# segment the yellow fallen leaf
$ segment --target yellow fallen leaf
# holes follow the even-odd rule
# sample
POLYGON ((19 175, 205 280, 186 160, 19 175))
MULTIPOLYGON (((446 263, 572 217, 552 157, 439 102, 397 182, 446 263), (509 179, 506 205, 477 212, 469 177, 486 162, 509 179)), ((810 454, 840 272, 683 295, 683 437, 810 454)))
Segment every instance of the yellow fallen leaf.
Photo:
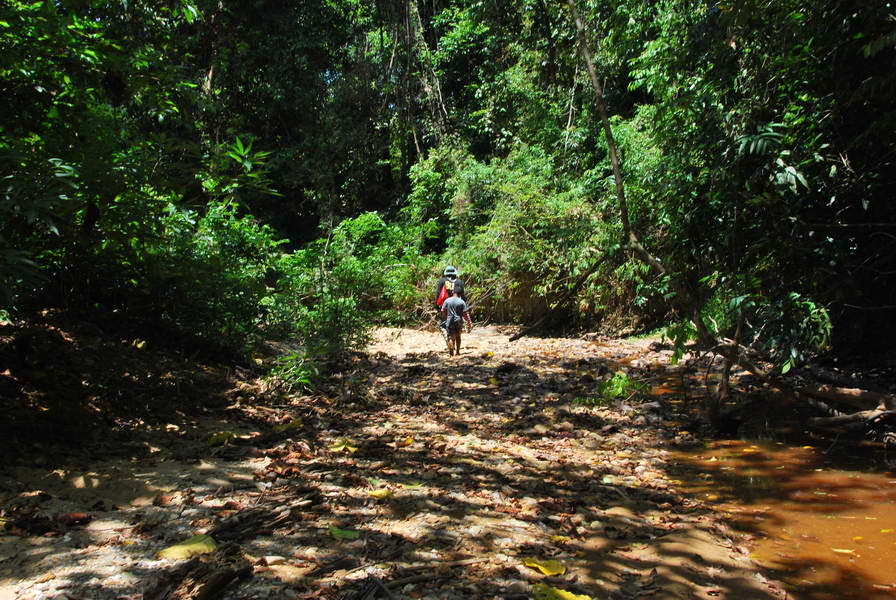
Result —
POLYGON ((211 446, 218 446, 223 445, 231 441, 236 438, 236 434, 226 431, 222 431, 214 434, 209 437, 208 444, 211 446))
POLYGON ((592 600, 588 595, 579 595, 541 583, 533 586, 532 591, 534 600, 592 600))
POLYGON ((566 572, 565 566, 556 560, 541 560, 532 558, 528 558, 523 561, 524 565, 529 567, 536 568, 544 574, 550 576, 562 574, 566 572))
POLYGON ((210 536, 206 535, 197 535, 177 544, 168 547, 158 552, 156 556, 160 559, 172 559, 176 560, 189 558, 194 556, 213 552, 216 548, 216 544, 210 536))
POLYGON ((832 551, 836 553, 845 554, 855 554, 855 551, 851 549, 835 548, 831 548, 832 551))
POLYGON ((328 447, 329 450, 335 452, 339 452, 343 451, 351 454, 357 451, 358 447, 350 446, 347 441, 343 440, 344 441, 338 442, 333 444, 328 447))
POLYGON ((561 535, 554 535, 549 538, 553 541, 560 543, 565 543, 571 541, 571 539, 569 536, 561 535))
POLYGON ((707 458, 707 462, 716 462, 720 460, 717 457, 713 456, 708 459, 707 458))
POLYGON ((383 499, 392 496, 392 491, 388 489, 384 488, 377 489, 369 490, 368 494, 372 497, 379 499, 383 499))
POLYGON ((401 447, 405 447, 409 446, 413 444, 414 440, 413 436, 409 436, 403 440, 395 442, 395 446, 396 448, 401 447))
POLYGON ((860 541, 864 539, 864 537, 862 536, 855 536, 851 539, 854 541, 860 541))
POLYGON ((488 380, 491 385, 498 385, 498 379, 494 377, 490 377, 488 380))
POLYGON ((880 532, 886 534, 895 532, 894 531, 894 529, 881 529, 880 532))

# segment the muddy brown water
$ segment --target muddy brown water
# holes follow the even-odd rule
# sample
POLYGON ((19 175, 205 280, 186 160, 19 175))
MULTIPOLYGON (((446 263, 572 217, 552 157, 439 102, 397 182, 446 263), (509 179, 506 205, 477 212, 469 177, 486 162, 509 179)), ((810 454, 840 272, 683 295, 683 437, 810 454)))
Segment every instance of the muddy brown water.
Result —
POLYGON ((880 600, 896 598, 896 474, 884 472, 871 459, 828 456, 824 447, 789 445, 779 442, 725 440, 712 442, 697 450, 676 452, 674 471, 679 478, 678 484, 728 516, 731 526, 754 536, 753 559, 784 582, 793 600, 880 600))

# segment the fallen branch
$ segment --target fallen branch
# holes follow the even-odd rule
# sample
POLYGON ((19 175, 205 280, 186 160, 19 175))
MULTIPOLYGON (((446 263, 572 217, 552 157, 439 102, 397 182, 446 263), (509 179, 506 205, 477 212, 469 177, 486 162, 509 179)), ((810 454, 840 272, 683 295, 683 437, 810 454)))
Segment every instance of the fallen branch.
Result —
POLYGON ((867 410, 850 414, 831 417, 815 417, 809 419, 809 424, 814 427, 825 428, 857 428, 865 423, 869 423, 878 417, 888 413, 890 411, 874 410, 867 410))
POLYGON ((846 388, 823 384, 821 385, 807 385, 796 388, 801 392, 819 398, 865 411, 878 407, 888 410, 896 410, 896 399, 893 395, 853 388, 846 388))
POLYGON ((417 575, 391 581, 385 585, 390 589, 395 589, 411 583, 430 582, 436 579, 444 578, 449 576, 435 573, 427 573, 425 574, 417 575))

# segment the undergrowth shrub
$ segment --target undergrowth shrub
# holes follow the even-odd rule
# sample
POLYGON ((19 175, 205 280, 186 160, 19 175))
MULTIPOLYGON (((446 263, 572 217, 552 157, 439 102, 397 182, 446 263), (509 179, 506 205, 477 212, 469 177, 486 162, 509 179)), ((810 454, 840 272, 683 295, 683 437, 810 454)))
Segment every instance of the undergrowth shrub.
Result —
POLYGON ((267 294, 266 274, 273 265, 280 242, 269 227, 257 223, 250 215, 240 215, 234 203, 213 201, 201 216, 192 210, 180 210, 171 204, 162 220, 163 236, 157 245, 149 250, 150 256, 145 290, 155 306, 162 321, 183 334, 226 349, 238 351, 257 340, 262 317, 258 308, 267 294))
POLYGON ((403 215, 406 224, 417 228, 421 251, 437 259, 438 265, 453 264, 461 268, 466 282, 482 293, 493 288, 498 291, 484 306, 497 320, 531 322, 555 307, 557 301, 606 253, 614 256, 590 275, 577 295, 578 302, 569 303, 557 317, 566 322, 592 323, 619 307, 630 308, 639 290, 640 267, 617 256, 620 236, 619 227, 604 205, 608 187, 605 178, 593 170, 576 177, 556 169, 553 158, 539 147, 517 145, 507 157, 483 162, 452 146, 438 147, 412 169, 412 191, 403 215))
POLYGON ((590 406, 607 406, 618 400, 629 400, 649 392, 650 385, 636 378, 630 377, 623 371, 617 371, 611 377, 599 381, 596 386, 594 396, 580 397, 573 400, 575 404, 590 406))

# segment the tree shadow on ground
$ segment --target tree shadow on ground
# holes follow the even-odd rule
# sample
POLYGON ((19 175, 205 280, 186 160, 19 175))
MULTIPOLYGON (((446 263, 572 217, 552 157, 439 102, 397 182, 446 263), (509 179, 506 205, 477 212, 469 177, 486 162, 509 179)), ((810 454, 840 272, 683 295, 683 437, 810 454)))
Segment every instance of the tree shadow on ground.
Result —
MULTIPOLYGON (((254 525, 221 540, 238 544, 255 565, 255 576, 233 586, 225 597, 350 597, 361 588, 368 573, 375 573, 398 594, 429 594, 437 598, 528 598, 533 585, 541 583, 597 598, 686 597, 775 598, 779 591, 749 576, 756 571, 738 550, 734 535, 720 526, 711 506, 675 491, 658 447, 663 443, 656 409, 625 401, 599 410, 575 405, 572 400, 590 395, 600 374, 620 369, 619 357, 575 356, 571 349, 563 356, 532 352, 524 357, 477 355, 462 363, 431 352, 414 356, 355 358, 321 398, 292 398, 272 422, 272 410, 245 412, 262 434, 205 453, 234 461, 208 475, 200 464, 187 467, 188 481, 169 502, 125 512, 131 522, 110 542, 85 531, 84 549, 106 544, 121 552, 121 582, 112 585, 106 572, 77 557, 69 559, 70 545, 53 546, 22 572, 38 577, 53 559, 72 567, 34 592, 46 593, 71 580, 98 599, 136 594, 173 567, 152 557, 163 546, 198 532, 216 532, 230 520, 256 515, 254 525), (560 560, 567 572, 546 576, 522 563, 528 558, 560 560), (342 532, 358 532, 357 539, 342 539, 342 532), (282 557, 272 566, 260 557, 282 557)), ((668 385, 677 372, 652 366, 649 376, 668 385)), ((670 391, 659 402, 676 400, 670 391)), ((666 417, 680 410, 669 405, 666 417)))

